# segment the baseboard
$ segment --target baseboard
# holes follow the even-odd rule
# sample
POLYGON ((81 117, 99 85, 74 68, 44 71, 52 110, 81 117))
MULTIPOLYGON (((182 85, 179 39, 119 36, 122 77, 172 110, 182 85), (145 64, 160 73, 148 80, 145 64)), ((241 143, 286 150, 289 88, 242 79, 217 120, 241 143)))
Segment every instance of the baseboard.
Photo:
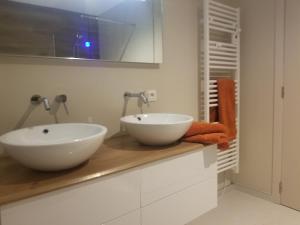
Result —
POLYGON ((227 186, 220 189, 218 189, 218 200, 221 201, 223 196, 227 193, 235 189, 234 187, 235 186, 231 184, 227 186))
POLYGON ((235 184, 233 184, 231 188, 235 190, 237 190, 248 194, 271 202, 274 202, 271 194, 263 193, 246 187, 235 184))

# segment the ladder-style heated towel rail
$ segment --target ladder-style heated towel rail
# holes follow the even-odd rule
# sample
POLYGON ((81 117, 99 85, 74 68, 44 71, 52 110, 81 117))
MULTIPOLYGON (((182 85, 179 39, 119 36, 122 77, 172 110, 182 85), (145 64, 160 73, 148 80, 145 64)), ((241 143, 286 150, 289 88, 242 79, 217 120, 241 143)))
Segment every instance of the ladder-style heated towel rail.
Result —
POLYGON ((236 139, 231 142, 228 150, 218 152, 218 173, 231 169, 238 173, 239 169, 239 131, 240 111, 239 107, 240 81, 240 12, 239 8, 235 8, 221 3, 214 0, 203 0, 203 6, 201 24, 201 66, 201 119, 210 122, 210 107, 218 107, 218 101, 217 78, 229 78, 235 80, 236 108, 236 115, 237 135, 236 139))

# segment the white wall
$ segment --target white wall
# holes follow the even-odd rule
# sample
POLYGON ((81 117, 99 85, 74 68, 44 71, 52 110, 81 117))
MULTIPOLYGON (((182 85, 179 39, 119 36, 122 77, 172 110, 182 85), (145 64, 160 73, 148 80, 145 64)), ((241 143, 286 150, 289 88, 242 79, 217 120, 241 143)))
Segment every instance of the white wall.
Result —
MULTIPOLYGON (((197 0, 164 0, 164 63, 160 65, 103 63, 83 62, 74 62, 59 60, 45 60, 14 58, 0 58, 0 134, 12 130, 25 112, 29 105, 29 99, 34 93, 49 97, 52 101, 57 94, 64 93, 68 95, 68 103, 70 115, 66 116, 61 108, 58 114, 59 122, 87 122, 89 117, 93 118, 94 122, 103 124, 109 128, 109 136, 119 131, 119 119, 121 115, 123 103, 123 93, 128 90, 133 91, 149 89, 156 89, 158 93, 158 102, 151 105, 150 109, 145 109, 146 112, 172 112, 189 114, 197 118, 198 114, 198 72, 197 9, 197 0)), ((55 119, 39 106, 29 117, 24 126, 53 123, 55 119)), ((129 113, 137 112, 136 103, 132 101, 129 108, 129 113)))

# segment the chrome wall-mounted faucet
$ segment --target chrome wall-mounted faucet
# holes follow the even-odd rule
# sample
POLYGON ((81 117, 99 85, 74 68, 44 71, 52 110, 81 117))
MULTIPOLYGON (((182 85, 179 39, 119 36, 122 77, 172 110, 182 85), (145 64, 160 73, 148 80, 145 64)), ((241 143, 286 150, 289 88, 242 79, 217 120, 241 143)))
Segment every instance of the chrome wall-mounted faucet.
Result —
POLYGON ((147 104, 149 107, 149 100, 147 96, 145 91, 141 91, 143 92, 132 93, 134 92, 125 92, 123 96, 124 98, 124 104, 123 108, 122 117, 126 115, 127 107, 128 102, 130 98, 137 98, 138 100, 138 107, 140 108, 142 115, 143 113, 143 107, 142 109, 143 104, 147 104))
POLYGON ((125 92, 124 94, 124 98, 130 98, 134 97, 139 99, 145 104, 149 104, 149 101, 147 97, 145 92, 131 93, 133 92, 125 92))
POLYGON ((51 109, 49 102, 49 100, 45 97, 43 97, 39 95, 33 95, 30 100, 32 105, 38 105, 43 104, 46 111, 50 111, 51 109))

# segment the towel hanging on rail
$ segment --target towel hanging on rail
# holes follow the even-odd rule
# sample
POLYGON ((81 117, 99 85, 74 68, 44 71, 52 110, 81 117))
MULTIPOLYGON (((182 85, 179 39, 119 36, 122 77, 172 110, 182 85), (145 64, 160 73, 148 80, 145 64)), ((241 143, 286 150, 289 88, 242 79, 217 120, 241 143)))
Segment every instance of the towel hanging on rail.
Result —
POLYGON ((236 138, 237 129, 236 128, 236 114, 235 107, 236 109, 235 102, 235 84, 234 80, 230 79, 218 79, 217 82, 218 93, 219 109, 218 111, 220 123, 225 125, 228 129, 228 131, 227 135, 229 140, 232 140, 236 138))
POLYGON ((236 125, 236 114, 235 107, 236 109, 235 102, 235 84, 234 80, 230 79, 217 79, 218 101, 218 106, 216 107, 211 107, 210 110, 210 122, 220 122, 220 123, 225 125, 228 129, 227 135, 230 141, 236 138, 236 132, 237 134, 236 125))

